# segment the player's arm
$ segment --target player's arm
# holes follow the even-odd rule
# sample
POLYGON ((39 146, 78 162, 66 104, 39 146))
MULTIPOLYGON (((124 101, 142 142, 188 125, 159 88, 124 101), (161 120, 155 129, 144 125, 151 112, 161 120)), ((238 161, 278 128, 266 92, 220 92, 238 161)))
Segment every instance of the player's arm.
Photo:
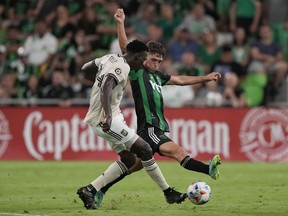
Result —
POLYGON ((178 86, 192 85, 206 82, 215 81, 216 81, 221 78, 221 74, 217 72, 213 72, 205 76, 171 76, 170 80, 167 83, 167 85, 180 85, 178 86))
POLYGON ((124 10, 122 9, 117 9, 116 13, 115 13, 114 17, 117 22, 117 32, 119 43, 120 48, 123 55, 126 51, 126 48, 128 41, 125 30, 124 21, 125 23, 125 17, 124 10))
POLYGON ((84 75, 84 78, 93 82, 95 81, 96 74, 98 73, 98 67, 95 62, 95 60, 93 60, 91 61, 86 63, 82 66, 81 70, 84 75))
POLYGON ((104 110, 106 118, 105 119, 102 123, 102 130, 105 132, 109 130, 111 126, 112 118, 111 100, 112 98, 112 91, 115 87, 117 85, 117 81, 116 80, 113 76, 107 75, 107 76, 101 88, 101 100, 102 106, 104 110))

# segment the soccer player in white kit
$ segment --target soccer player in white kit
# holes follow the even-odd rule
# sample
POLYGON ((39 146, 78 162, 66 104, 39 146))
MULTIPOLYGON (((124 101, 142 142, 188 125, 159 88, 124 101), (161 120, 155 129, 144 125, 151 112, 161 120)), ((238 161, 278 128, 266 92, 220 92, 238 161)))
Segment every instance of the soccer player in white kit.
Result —
POLYGON ((136 134, 135 130, 129 128, 126 124, 120 109, 120 103, 123 95, 123 91, 126 85, 130 69, 137 70, 141 68, 147 56, 148 47, 139 40, 133 40, 127 46, 127 51, 125 55, 121 56, 117 54, 110 54, 96 59, 85 64, 82 69, 85 74, 96 74, 95 81, 92 90, 89 109, 84 120, 93 130, 97 135, 107 140, 113 150, 120 156, 121 159, 111 164, 105 172, 88 185, 78 189, 77 193, 83 202, 86 209, 96 209, 97 207, 94 196, 97 192, 108 183, 113 181, 132 167, 137 157, 141 159, 144 168, 149 175, 162 190, 168 203, 180 203, 186 198, 186 194, 182 194, 176 191, 168 185, 164 177, 153 156, 151 146, 136 134))

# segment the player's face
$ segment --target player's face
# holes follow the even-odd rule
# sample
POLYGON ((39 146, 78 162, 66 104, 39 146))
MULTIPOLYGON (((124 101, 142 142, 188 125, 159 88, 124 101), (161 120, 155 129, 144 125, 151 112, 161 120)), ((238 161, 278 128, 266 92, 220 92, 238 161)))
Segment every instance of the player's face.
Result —
POLYGON ((159 69, 161 62, 162 64, 163 58, 160 54, 156 53, 148 53, 148 55, 146 61, 144 63, 145 68, 149 70, 150 72, 154 72, 159 69))

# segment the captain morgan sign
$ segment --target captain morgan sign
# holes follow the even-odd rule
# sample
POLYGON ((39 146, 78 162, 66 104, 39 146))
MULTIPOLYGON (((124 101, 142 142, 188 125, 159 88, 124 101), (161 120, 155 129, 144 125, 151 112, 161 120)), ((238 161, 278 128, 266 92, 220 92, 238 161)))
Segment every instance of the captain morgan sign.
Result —
MULTIPOLYGON (((275 162, 288 160, 288 110, 284 109, 267 109, 263 108, 247 109, 231 109, 227 108, 217 109, 196 109, 182 108, 180 109, 166 109, 165 113, 170 126, 170 132, 169 136, 177 143, 183 147, 191 156, 201 160, 209 160, 213 154, 220 154, 223 160, 228 161, 262 161, 275 162)), ((118 157, 111 149, 106 141, 94 135, 91 129, 82 121, 88 108, 74 108, 64 109, 48 107, 41 107, 39 108, 4 108, 0 110, 0 160, 114 160, 118 157)), ((134 109, 129 108, 121 110, 129 126, 135 128, 135 116, 134 109)), ((167 160, 163 156, 156 159, 167 160)))
POLYGON ((269 109, 259 108, 250 110, 245 116, 242 122, 240 130, 241 151, 252 161, 288 161, 288 110, 280 109, 269 109))

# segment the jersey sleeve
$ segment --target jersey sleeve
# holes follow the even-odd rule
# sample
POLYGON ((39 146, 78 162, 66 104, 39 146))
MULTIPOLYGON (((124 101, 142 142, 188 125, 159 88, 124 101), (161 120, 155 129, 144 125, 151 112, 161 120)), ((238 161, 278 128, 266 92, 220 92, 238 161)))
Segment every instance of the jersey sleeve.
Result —
POLYGON ((128 78, 128 74, 130 69, 128 65, 124 63, 116 63, 118 64, 114 64, 110 69, 106 75, 106 76, 110 75, 109 76, 115 77, 114 78, 117 82, 118 83, 119 83, 127 79, 128 78))
POLYGON ((163 86, 164 85, 171 79, 171 75, 169 75, 159 71, 156 72, 161 81, 161 85, 163 86))
POLYGON ((103 57, 101 58, 96 58, 94 61, 95 65, 99 68, 99 66, 103 57))

